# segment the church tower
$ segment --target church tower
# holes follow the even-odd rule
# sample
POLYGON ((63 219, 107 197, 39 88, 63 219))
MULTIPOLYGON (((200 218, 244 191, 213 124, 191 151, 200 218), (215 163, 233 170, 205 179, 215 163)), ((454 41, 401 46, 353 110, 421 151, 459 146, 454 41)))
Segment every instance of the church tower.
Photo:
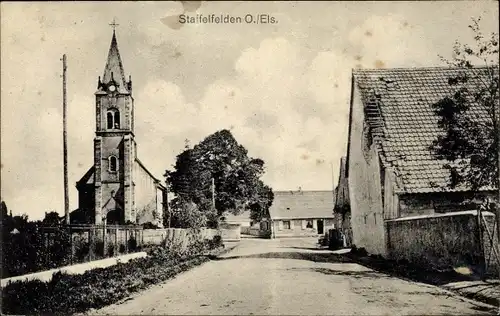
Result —
MULTIPOLYGON (((150 224, 161 228, 166 212, 167 189, 137 157, 137 148, 134 131, 134 100, 132 96, 132 80, 125 80, 125 74, 118 47, 114 28, 103 76, 99 77, 95 94, 96 118, 96 126, 94 142, 94 163, 76 184, 78 192, 79 207, 71 213, 71 222, 93 224, 150 224)), ((113 22, 112 27, 118 25, 113 22)))
POLYGON ((136 157, 136 145, 134 137, 134 100, 132 96, 132 84, 130 76, 127 82, 118 48, 115 31, 114 29, 107 60, 102 78, 98 79, 96 98, 96 127, 94 143, 95 191, 95 224, 100 224, 105 220, 109 223, 123 224, 129 222, 136 223, 133 176, 134 164, 136 157))

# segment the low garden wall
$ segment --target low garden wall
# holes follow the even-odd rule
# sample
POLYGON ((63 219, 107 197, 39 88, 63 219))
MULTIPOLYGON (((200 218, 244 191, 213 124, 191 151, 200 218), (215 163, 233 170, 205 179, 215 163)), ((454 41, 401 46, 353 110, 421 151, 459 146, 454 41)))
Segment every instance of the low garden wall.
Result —
POLYGON ((241 225, 239 224, 221 223, 220 226, 221 236, 223 241, 239 241, 241 238, 241 225))
POLYGON ((264 238, 269 238, 270 236, 270 232, 268 231, 261 230, 260 228, 256 227, 241 227, 241 233, 247 235, 264 238))
MULTIPOLYGON (((163 242, 170 243, 178 243, 186 245, 189 241, 190 235, 191 235, 189 229, 173 228, 169 228, 165 229, 147 229, 143 230, 141 238, 141 243, 145 245, 159 245, 163 242)), ((215 229, 211 229, 203 228, 196 234, 197 238, 204 239, 211 239, 215 236, 221 234, 215 229)))
MULTIPOLYGON (((441 270, 455 269, 459 267, 467 267, 474 273, 480 274, 485 273, 490 274, 497 273, 499 267, 492 252, 490 240, 483 225, 480 238, 480 227, 476 211, 464 211, 451 213, 427 215, 394 219, 385 221, 387 236, 388 252, 390 259, 401 260, 406 260, 412 263, 421 265, 432 269, 441 270)), ((493 233, 493 227, 495 215, 488 212, 483 212, 489 231, 493 233)))

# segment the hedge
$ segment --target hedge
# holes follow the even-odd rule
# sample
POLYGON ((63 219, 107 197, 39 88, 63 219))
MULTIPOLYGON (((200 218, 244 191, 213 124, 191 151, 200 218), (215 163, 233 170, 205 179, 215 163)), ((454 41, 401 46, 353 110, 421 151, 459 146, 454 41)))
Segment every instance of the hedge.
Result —
POLYGON ((159 283, 171 278, 180 273, 209 260, 208 254, 213 250, 223 247, 219 239, 196 242, 185 250, 180 250, 175 246, 168 248, 155 247, 149 253, 149 257, 133 259, 126 263, 119 263, 111 267, 94 269, 79 275, 71 275, 59 272, 54 274, 51 281, 45 282, 39 280, 23 281, 17 281, 9 284, 2 290, 2 314, 28 315, 39 314, 57 314, 64 315, 84 312, 91 308, 100 308, 117 302, 133 293, 145 288, 152 284, 159 283))

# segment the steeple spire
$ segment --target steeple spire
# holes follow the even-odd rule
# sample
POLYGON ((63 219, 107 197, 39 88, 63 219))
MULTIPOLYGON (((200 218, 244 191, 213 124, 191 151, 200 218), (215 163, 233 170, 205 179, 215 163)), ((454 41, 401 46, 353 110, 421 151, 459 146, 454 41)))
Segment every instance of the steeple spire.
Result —
POLYGON ((125 74, 123 69, 123 65, 121 60, 117 42, 115 28, 118 24, 117 25, 113 19, 113 23, 109 24, 113 27, 113 33, 110 47, 102 81, 103 84, 109 84, 112 80, 117 86, 118 92, 125 93, 129 92, 127 83, 125 79, 125 74))

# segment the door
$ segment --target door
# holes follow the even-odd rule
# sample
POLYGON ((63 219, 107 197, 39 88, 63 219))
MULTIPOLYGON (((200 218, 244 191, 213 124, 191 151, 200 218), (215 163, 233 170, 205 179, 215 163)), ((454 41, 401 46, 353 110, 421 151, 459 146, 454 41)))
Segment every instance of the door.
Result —
POLYGON ((324 229, 323 220, 317 220, 317 228, 318 234, 324 234, 324 229))

